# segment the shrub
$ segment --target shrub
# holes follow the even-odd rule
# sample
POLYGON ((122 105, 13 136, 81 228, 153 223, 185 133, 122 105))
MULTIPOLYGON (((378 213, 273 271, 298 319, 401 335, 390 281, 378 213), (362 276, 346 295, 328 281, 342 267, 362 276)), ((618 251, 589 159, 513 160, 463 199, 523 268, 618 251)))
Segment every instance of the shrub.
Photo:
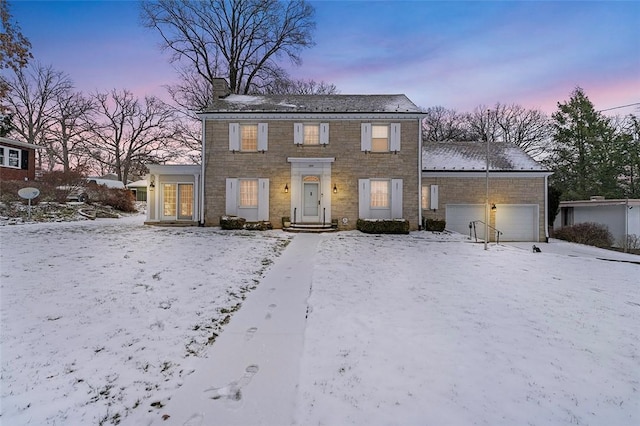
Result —
POLYGON ((433 219, 426 219, 424 222, 424 226, 425 230, 430 231, 440 232, 444 231, 446 226, 446 222, 445 220, 433 219))
POLYGON ((272 226, 270 222, 266 221, 260 221, 258 222, 246 222, 244 225, 244 229, 249 230, 256 230, 260 231, 271 230, 272 226))
POLYGON ((243 229, 246 222, 246 219, 240 217, 232 216, 223 216, 220 220, 220 224, 222 229, 227 230, 232 230, 243 229))
POLYGON ((357 224, 357 229, 364 233, 377 234, 409 234, 409 222, 403 219, 387 220, 374 220, 358 219, 357 224))
MULTIPOLYGON (((632 234, 627 234, 626 237, 626 245, 627 249, 636 250, 640 249, 640 235, 632 234)), ((625 247, 625 238, 623 235, 618 243, 619 247, 625 247)))
POLYGON ((92 191, 95 191, 97 195, 95 201, 98 201, 104 205, 113 207, 115 209, 124 212, 136 212, 135 202, 135 198, 130 190, 118 188, 109 188, 102 185, 96 185, 92 191))
POLYGON ((609 248, 613 245, 614 239, 607 226, 596 223, 587 222, 571 226, 567 226, 559 229, 554 232, 554 237, 560 239, 571 242, 605 248, 609 248))

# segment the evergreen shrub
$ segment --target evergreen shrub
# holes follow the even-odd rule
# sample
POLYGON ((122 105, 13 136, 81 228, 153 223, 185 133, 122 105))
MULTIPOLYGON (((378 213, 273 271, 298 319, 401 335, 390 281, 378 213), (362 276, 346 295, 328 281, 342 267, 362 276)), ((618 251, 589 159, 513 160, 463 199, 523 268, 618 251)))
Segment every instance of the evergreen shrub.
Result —
POLYGON ((408 221, 403 219, 385 220, 376 220, 358 219, 357 224, 357 229, 363 233, 378 234, 408 234, 410 226, 408 221))

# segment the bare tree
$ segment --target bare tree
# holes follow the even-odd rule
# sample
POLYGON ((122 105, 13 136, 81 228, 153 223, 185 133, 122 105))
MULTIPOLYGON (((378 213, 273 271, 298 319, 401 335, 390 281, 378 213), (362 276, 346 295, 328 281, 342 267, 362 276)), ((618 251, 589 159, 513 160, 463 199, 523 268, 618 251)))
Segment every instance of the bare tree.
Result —
POLYGON ((86 169, 88 157, 85 142, 92 124, 92 114, 95 108, 93 102, 85 97, 80 93, 69 90, 58 93, 53 103, 52 112, 53 116, 48 139, 57 164, 61 165, 65 174, 74 169, 86 169))
POLYGON ((300 51, 313 45, 311 34, 315 27, 313 7, 303 0, 284 1, 274 0, 207 0, 199 1, 159 0, 142 3, 141 13, 143 24, 149 28, 156 28, 163 40, 163 47, 172 53, 172 62, 186 61, 203 81, 212 86, 214 78, 227 77, 232 93, 247 94, 255 90, 262 90, 272 81, 283 74, 277 60, 285 57, 298 66, 301 62, 300 51))
MULTIPOLYGON (((8 0, 0 0, 0 19, 2 27, 0 34, 0 69, 4 69, 9 68, 15 71, 25 67, 30 59, 33 57, 30 51, 31 46, 29 41, 22 33, 17 23, 13 22, 9 9, 8 0)), ((0 80, 0 100, 5 97, 9 89, 4 80, 0 80)))
POLYGON ((505 142, 510 143, 519 147, 533 158, 541 159, 550 147, 551 129, 549 117, 540 110, 529 110, 519 105, 514 104, 508 105, 497 103, 494 110, 500 138, 505 142))
POLYGON ((88 140, 94 160, 110 167, 122 182, 127 182, 129 176, 142 171, 145 163, 162 163, 176 156, 171 145, 175 143, 178 130, 175 121, 174 111, 171 107, 154 97, 146 97, 142 100, 135 98, 132 93, 126 90, 121 91, 113 90, 109 93, 98 93, 93 96, 96 107, 96 123, 91 132, 92 136, 88 140))
POLYGON ((53 170, 56 164, 56 156, 55 147, 50 136, 50 131, 55 122, 57 100, 62 97, 73 89, 73 84, 69 76, 62 72, 54 70, 51 66, 44 66, 36 62, 22 69, 18 69, 12 78, 4 80, 9 89, 9 93, 7 98, 9 111, 13 116, 14 131, 26 142, 45 147, 44 153, 37 150, 37 162, 41 169, 53 170))
POLYGON ((323 81, 319 82, 309 79, 292 80, 285 76, 285 78, 277 78, 266 85, 267 86, 260 90, 257 89, 252 92, 255 94, 267 94, 290 95, 329 95, 338 94, 339 92, 337 88, 334 84, 327 83, 323 81))
POLYGON ((428 142, 455 141, 460 141, 469 140, 465 125, 464 116, 452 109, 447 109, 441 106, 437 106, 426 109, 426 117, 422 120, 423 135, 423 139, 428 142))

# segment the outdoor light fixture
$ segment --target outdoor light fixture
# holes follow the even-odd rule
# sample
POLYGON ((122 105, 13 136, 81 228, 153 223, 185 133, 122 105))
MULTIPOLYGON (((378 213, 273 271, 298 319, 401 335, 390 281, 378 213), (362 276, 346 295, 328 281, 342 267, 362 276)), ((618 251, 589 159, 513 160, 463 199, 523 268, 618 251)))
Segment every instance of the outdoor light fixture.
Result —
POLYGON ((151 181, 149 187, 151 188, 155 188, 155 176, 153 175, 151 175, 151 181))
POLYGON ((333 191, 333 193, 337 193, 338 192, 336 184, 334 184, 333 191))
POLYGON ((494 202, 491 206, 491 210, 494 211, 498 210, 497 209, 496 205, 494 202))
POLYGON ((285 184, 284 191, 286 193, 290 192, 289 191, 288 184, 285 184))

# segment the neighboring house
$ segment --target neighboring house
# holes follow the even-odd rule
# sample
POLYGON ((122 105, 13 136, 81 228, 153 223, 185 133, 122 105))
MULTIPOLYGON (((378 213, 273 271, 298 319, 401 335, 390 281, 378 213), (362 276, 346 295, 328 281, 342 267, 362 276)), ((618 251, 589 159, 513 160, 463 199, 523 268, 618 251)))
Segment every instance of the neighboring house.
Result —
POLYGON ((4 137, 0 137, 0 180, 35 180, 36 175, 35 158, 35 150, 41 148, 39 146, 4 137))
POLYGON ((570 201, 564 201, 560 203, 560 211, 554 223, 554 229, 558 229, 564 226, 569 226, 581 223, 597 223, 607 226, 614 238, 614 246, 624 247, 624 235, 633 235, 640 236, 640 199, 605 199, 602 197, 592 197, 592 200, 570 201))
MULTIPOLYGON (((446 219, 446 229, 469 235, 471 222, 477 221, 476 231, 479 238, 484 238, 484 223, 487 206, 487 144, 483 142, 440 142, 424 144, 422 163, 422 205, 424 218, 446 219)), ((513 144, 489 142, 488 198, 490 209, 490 225, 501 232, 500 241, 546 241, 548 237, 547 224, 547 177, 553 174, 513 144)), ((495 231, 490 230, 490 239, 495 240, 495 231)))
POLYGON ((132 182, 126 185, 126 188, 130 190, 134 196, 137 201, 147 201, 148 183, 148 178, 146 179, 140 180, 132 182))

